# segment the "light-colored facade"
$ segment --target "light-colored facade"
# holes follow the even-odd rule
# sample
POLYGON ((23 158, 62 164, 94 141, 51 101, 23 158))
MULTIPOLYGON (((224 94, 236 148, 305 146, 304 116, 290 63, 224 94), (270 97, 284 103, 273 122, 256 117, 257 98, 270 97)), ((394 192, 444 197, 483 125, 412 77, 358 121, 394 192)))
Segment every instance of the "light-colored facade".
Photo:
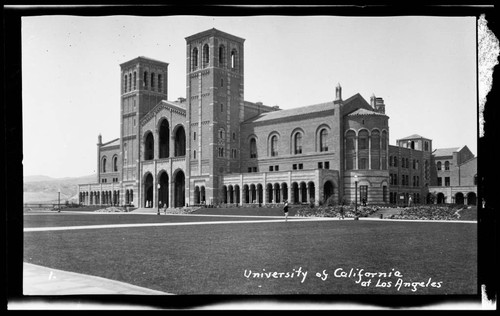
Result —
POLYGON ((377 204, 397 202, 396 196, 414 194, 415 198, 427 195, 431 179, 431 163, 432 141, 416 135, 410 139, 398 140, 398 146, 389 146, 389 118, 386 114, 383 98, 372 96, 369 103, 358 94, 344 100, 340 84, 332 89, 332 100, 319 104, 284 110, 244 100, 244 39, 213 29, 186 37, 186 98, 168 102, 168 64, 141 56, 121 65, 121 123, 120 138, 103 144, 100 135, 98 141, 98 183, 79 185, 80 202, 84 204, 104 204, 133 205, 137 207, 154 207, 165 204, 171 207, 205 204, 278 204, 283 202, 320 204, 330 198, 335 202, 359 200, 377 204), (394 160, 410 160, 417 168, 401 168, 394 160), (392 178, 399 178, 404 175, 403 183, 392 178))

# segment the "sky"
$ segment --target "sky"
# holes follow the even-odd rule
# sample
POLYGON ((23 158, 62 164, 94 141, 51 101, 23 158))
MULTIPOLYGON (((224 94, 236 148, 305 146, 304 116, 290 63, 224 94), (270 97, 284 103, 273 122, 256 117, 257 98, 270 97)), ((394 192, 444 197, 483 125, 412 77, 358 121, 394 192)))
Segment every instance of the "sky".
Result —
POLYGON ((125 16, 84 17, 58 15, 22 17, 23 172, 25 176, 44 175, 57 178, 86 176, 97 172, 97 138, 100 133, 104 143, 120 137, 120 64, 140 55, 169 63, 168 86, 169 101, 186 96, 186 37, 208 29, 215 28, 245 39, 244 100, 288 109, 332 101, 337 83, 341 85, 343 100, 358 93, 369 102, 372 93, 384 99, 389 122, 390 145, 396 145, 396 140, 414 134, 432 139, 434 149, 466 146, 477 155, 476 40, 476 17, 351 17, 317 16, 300 17, 284 16, 224 17, 190 16, 148 17, 125 16))

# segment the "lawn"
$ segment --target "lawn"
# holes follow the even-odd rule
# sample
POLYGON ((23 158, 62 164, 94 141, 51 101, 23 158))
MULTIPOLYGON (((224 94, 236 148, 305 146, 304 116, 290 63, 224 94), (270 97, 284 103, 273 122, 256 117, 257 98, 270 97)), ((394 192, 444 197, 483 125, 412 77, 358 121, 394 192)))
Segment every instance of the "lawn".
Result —
MULTIPOLYGON (((122 224, 153 223, 188 222, 211 221, 236 221, 261 220, 274 220, 277 218, 269 217, 258 218, 250 217, 225 217, 171 215, 139 214, 119 214, 115 213, 95 214, 74 214, 62 212, 46 214, 41 213, 24 216, 24 228, 41 227, 60 227, 64 226, 97 225, 122 224)), ((289 217, 290 220, 295 219, 289 217)))
MULTIPOLYGON (((122 228, 92 230, 24 232, 24 261, 53 268, 99 276, 176 294, 418 294, 475 294, 477 290, 477 225, 468 223, 365 221, 335 221, 238 223, 215 225, 122 228), (341 272, 348 272, 355 271, 390 273, 391 275, 362 276, 363 283, 356 283, 357 277, 340 277, 341 272), (258 273, 278 272, 268 278, 258 273), (391 287, 376 287, 389 283, 391 287), (405 284, 398 287, 398 279, 405 284)), ((144 215, 144 220, 161 221, 178 217, 144 215)), ((115 215, 94 215, 110 222, 115 215)), ((70 217, 47 215, 52 220, 65 220, 70 217)), ((32 227, 34 216, 26 216, 27 226, 32 227)), ((82 215, 73 215, 75 221, 83 220, 82 215)), ((189 217, 204 222, 207 217, 189 217)))

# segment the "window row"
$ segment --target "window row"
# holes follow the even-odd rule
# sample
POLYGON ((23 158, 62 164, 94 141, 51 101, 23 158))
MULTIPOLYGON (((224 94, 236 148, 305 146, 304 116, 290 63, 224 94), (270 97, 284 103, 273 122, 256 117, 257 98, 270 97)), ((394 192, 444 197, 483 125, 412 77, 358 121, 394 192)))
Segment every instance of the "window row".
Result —
MULTIPOLYGON (((218 61, 218 67, 223 68, 238 69, 239 65, 238 52, 235 48, 231 50, 228 61, 227 54, 227 48, 223 45, 219 45, 218 49, 216 53, 216 59, 212 59, 218 61)), ((211 61, 210 53, 210 49, 208 44, 204 44, 201 50, 201 55, 199 52, 198 47, 194 47, 191 51, 191 71, 193 71, 204 68, 210 66, 210 59, 211 61)))
MULTIPOLYGON (((392 174, 392 172, 389 176, 389 181, 390 185, 399 185, 398 183, 403 186, 410 186, 409 177, 408 175, 401 175, 401 181, 399 182, 398 180, 399 178, 397 174, 392 174)), ((415 187, 416 187, 420 186, 420 180, 419 176, 413 176, 412 179, 412 186, 415 187)))
MULTIPOLYGON (((105 173, 108 172, 107 165, 107 157, 105 156, 101 158, 101 169, 100 167, 101 173, 105 173)), ((112 159, 112 165, 111 172, 118 172, 118 158, 115 154, 112 159)))
MULTIPOLYGON (((144 89, 148 89, 154 92, 156 88, 158 92, 163 92, 163 84, 164 86, 162 74, 156 74, 153 72, 149 74, 147 71, 144 71, 142 80, 142 84, 144 89)), ((124 75, 124 79, 123 90, 124 93, 132 91, 137 89, 137 73, 134 71, 133 73, 129 73, 124 75)))
MULTIPOLYGON (((444 164, 444 170, 446 171, 450 170, 450 163, 449 161, 445 161, 444 164)), ((442 170, 443 165, 441 161, 438 161, 436 165, 437 170, 440 171, 442 170)))
MULTIPOLYGON (((165 118, 160 125, 159 129, 158 138, 158 159, 166 158, 170 157, 170 131, 168 122, 165 118)), ((174 144, 173 148, 174 152, 174 157, 186 156, 186 139, 185 134, 184 127, 180 126, 174 130, 174 144)), ((153 134, 150 130, 145 134, 144 141, 144 160, 151 160, 155 159, 155 142, 153 134)))
MULTIPOLYGON (((303 147, 304 137, 304 131, 296 131, 292 133, 291 140, 291 145, 290 152, 295 155, 298 155, 304 153, 303 147)), ((269 138, 268 145, 268 155, 272 157, 279 156, 280 138, 278 134, 272 134, 269 138)), ((317 151, 321 152, 325 152, 329 151, 328 142, 328 128, 322 128, 318 134, 318 144, 317 151)), ((255 137, 251 137, 249 143, 249 154, 250 158, 258 158, 257 141, 255 137)))
MULTIPOLYGON (((448 187, 449 185, 450 187, 450 177, 444 177, 444 186, 448 187)), ((443 178, 442 177, 438 177, 437 180, 437 186, 443 186, 443 180, 442 182, 443 178)))
POLYGON ((356 151, 367 150, 371 148, 371 150, 386 150, 388 142, 388 138, 387 133, 384 129, 381 134, 380 131, 375 129, 371 131, 371 134, 368 130, 364 129, 359 131, 357 136, 355 130, 350 130, 346 132, 345 137, 345 151, 356 151))
POLYGON ((409 169, 410 167, 410 160, 411 162, 411 168, 415 170, 419 170, 420 166, 420 161, 416 159, 409 160, 409 158, 401 157, 401 161, 397 156, 389 156, 389 166, 393 167, 397 167, 399 163, 400 160, 401 162, 401 168, 405 168, 409 169))

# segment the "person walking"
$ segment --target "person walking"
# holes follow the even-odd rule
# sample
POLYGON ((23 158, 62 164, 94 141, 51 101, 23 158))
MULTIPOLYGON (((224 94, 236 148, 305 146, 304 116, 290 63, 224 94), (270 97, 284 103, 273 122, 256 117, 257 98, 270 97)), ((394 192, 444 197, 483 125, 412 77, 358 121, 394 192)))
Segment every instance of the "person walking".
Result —
POLYGON ((163 208, 165 216, 166 215, 167 209, 167 203, 164 203, 163 208))
POLYGON ((343 220, 345 216, 345 212, 344 208, 345 202, 343 199, 340 207, 339 216, 339 218, 343 220))
POLYGON ((288 208, 288 204, 286 200, 283 208, 283 209, 285 217, 285 222, 287 221, 289 206, 288 208))

